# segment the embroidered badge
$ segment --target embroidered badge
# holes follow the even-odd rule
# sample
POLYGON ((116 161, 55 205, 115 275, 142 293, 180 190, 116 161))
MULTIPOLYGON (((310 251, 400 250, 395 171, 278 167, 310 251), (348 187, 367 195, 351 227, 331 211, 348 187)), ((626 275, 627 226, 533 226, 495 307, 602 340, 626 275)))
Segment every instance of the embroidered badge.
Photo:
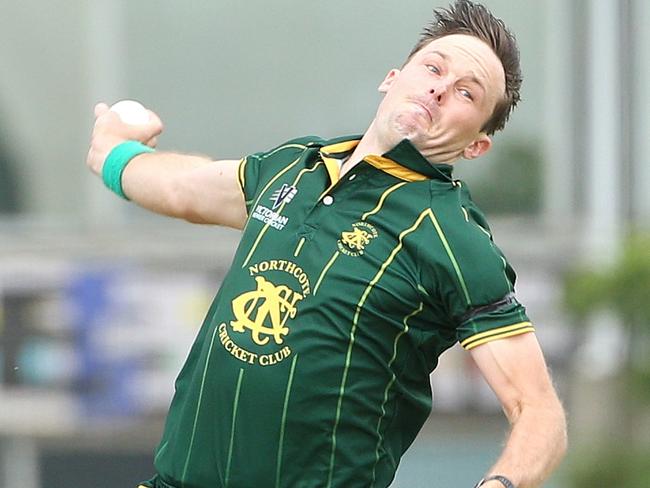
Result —
POLYGON ((342 253, 352 257, 363 255, 366 247, 370 244, 371 240, 378 236, 377 230, 369 223, 361 221, 352 224, 352 230, 342 232, 340 238, 337 242, 338 249, 342 253))

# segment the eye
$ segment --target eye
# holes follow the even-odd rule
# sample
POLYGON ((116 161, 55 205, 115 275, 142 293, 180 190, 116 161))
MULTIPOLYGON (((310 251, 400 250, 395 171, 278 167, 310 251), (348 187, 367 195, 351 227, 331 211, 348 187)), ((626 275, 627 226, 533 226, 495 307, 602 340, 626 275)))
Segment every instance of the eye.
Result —
POLYGON ((460 89, 459 91, 462 96, 468 99, 473 101, 474 99, 471 93, 466 89, 460 89))
POLYGON ((440 71, 436 66, 432 65, 426 65, 426 68, 431 72, 435 74, 440 74, 440 71))

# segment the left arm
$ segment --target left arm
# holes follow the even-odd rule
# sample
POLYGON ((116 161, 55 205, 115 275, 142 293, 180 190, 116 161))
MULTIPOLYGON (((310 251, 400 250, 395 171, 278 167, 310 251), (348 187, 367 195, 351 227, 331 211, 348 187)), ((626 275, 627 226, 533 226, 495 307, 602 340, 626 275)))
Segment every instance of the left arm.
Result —
MULTIPOLYGON (((537 488, 549 476, 565 454, 567 445, 566 424, 564 411, 555 391, 539 344, 533 332, 485 343, 469 351, 482 374, 500 401, 512 429, 500 457, 486 475, 498 474, 509 478, 517 488, 537 488)), ((484 488, 504 488, 499 481, 491 481, 484 484, 484 488)))

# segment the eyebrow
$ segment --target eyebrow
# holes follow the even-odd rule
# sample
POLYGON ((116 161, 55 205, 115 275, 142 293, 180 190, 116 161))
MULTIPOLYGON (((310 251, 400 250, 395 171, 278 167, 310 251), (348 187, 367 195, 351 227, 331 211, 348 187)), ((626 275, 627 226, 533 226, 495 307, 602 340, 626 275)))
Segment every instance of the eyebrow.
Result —
POLYGON ((430 51, 430 54, 436 54, 443 58, 443 59, 448 60, 449 58, 450 57, 446 54, 440 51, 436 50, 432 51, 430 51))
POLYGON ((474 83, 479 86, 479 87, 485 94, 486 90, 486 89, 484 85, 479 78, 473 74, 463 78, 467 78, 469 81, 474 83))
MULTIPOLYGON (((485 94, 487 91, 485 85, 481 81, 472 71, 471 74, 467 76, 463 77, 463 79, 467 79, 472 82, 478 85, 482 90, 485 94)), ((434 54, 438 55, 446 61, 449 61, 449 56, 445 53, 437 50, 429 51, 429 54, 434 54)))

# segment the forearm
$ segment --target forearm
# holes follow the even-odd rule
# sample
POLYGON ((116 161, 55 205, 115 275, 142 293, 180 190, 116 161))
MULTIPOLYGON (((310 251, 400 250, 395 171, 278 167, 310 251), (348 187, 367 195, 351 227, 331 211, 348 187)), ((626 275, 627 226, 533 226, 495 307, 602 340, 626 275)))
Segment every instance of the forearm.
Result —
POLYGON ((126 196, 132 201, 149 210, 163 215, 180 218, 186 218, 190 188, 184 184, 188 173, 213 162, 205 157, 164 152, 142 154, 132 159, 122 173, 122 188, 126 196))
MULTIPOLYGON (((512 414, 510 419, 512 427, 504 449, 496 464, 490 469, 489 474, 500 474, 510 479, 517 488, 538 488, 559 463, 566 450, 566 423, 564 413, 559 401, 545 406, 525 406, 519 412, 512 414)), ((504 488, 499 481, 492 481, 485 484, 484 488, 504 488)))
POLYGON ((145 142, 151 148, 155 147, 157 138, 162 131, 162 123, 154 112, 149 111, 151 122, 142 125, 134 126, 123 123, 116 113, 110 111, 106 104, 100 102, 95 108, 96 119, 86 163, 92 172, 104 180, 111 190, 148 210, 168 216, 184 219, 194 223, 223 225, 240 229, 245 225, 247 214, 243 191, 239 182, 240 160, 226 160, 214 161, 205 157, 182 154, 159 152, 141 152, 151 150, 132 143, 123 144, 128 141, 145 142))

